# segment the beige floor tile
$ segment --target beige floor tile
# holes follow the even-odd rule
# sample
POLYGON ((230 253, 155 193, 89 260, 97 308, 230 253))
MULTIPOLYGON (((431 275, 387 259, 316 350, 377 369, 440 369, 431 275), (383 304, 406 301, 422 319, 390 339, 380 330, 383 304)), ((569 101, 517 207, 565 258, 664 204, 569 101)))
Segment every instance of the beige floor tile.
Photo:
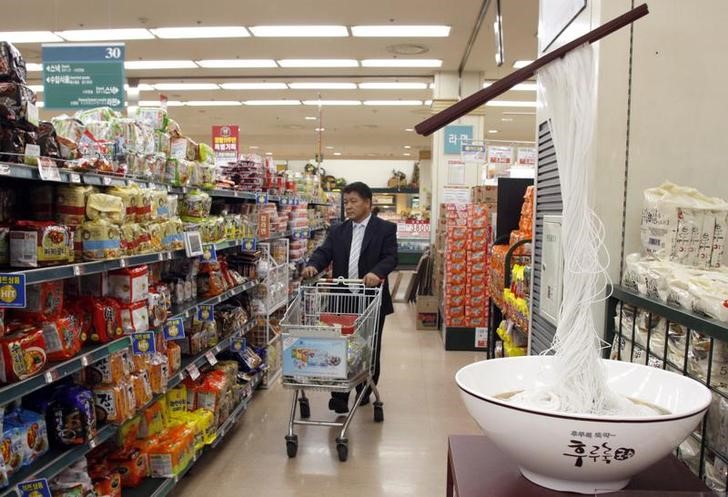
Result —
MULTIPOLYGON (((414 306, 397 303, 397 313, 387 318, 383 339, 382 373, 380 388, 384 403, 385 420, 383 424, 373 423, 371 405, 360 408, 349 430, 349 459, 345 464, 338 461, 335 446, 336 432, 332 429, 313 427, 297 427, 299 450, 295 460, 286 456, 284 437, 286 433, 291 397, 290 392, 278 386, 258 392, 249 410, 235 429, 221 445, 204 456, 173 492, 175 497, 237 497, 241 495, 254 495, 264 497, 311 497, 325 495, 348 497, 396 496, 431 497, 444 495, 447 440, 449 434, 478 433, 478 427, 466 413, 454 381, 454 373, 464 365, 484 358, 483 354, 445 351, 438 331, 415 330, 414 306)), ((312 416, 333 420, 333 415, 327 408, 327 393, 311 392, 312 416)))

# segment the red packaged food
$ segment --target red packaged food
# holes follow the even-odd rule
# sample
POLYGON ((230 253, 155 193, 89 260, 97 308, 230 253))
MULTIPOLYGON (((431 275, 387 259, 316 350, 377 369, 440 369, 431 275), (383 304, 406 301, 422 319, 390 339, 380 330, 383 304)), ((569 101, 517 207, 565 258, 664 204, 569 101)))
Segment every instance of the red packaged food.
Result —
POLYGON ((106 343, 120 337, 123 333, 122 329, 120 307, 118 303, 113 299, 101 298, 89 298, 93 314, 93 327, 91 331, 90 338, 92 342, 106 343))
POLYGON ((47 321, 42 324, 43 334, 46 348, 47 360, 51 362, 63 361, 71 358, 80 352, 82 345, 81 330, 79 324, 73 315, 69 314, 52 321, 47 321))
POLYGON ((466 274, 464 273, 453 273, 448 275, 448 283, 452 285, 462 285, 466 283, 466 274))
POLYGON ((467 319, 463 316, 448 316, 447 319, 447 325, 453 327, 464 327, 467 323, 467 319))
POLYGON ((355 330, 354 325, 358 316, 350 314, 338 314, 322 313, 320 316, 320 321, 328 325, 336 327, 336 326, 340 327, 340 333, 343 335, 349 335, 353 334, 355 330))
POLYGON ((488 320, 487 316, 469 316, 467 319, 467 323, 469 327, 477 328, 480 327, 488 327, 487 319, 488 320))
POLYGON ((487 278, 486 274, 482 273, 469 273, 467 279, 467 283, 472 286, 483 285, 487 284, 487 278))
POLYGON ((4 336, 5 334, 5 310, 4 308, 0 308, 0 337, 4 336))
POLYGON ((84 343, 89 340, 89 338, 93 324, 93 312, 92 308, 88 303, 81 299, 75 299, 70 302, 67 302, 65 306, 65 310, 74 317, 79 328, 81 341, 84 343))
POLYGON ((470 239, 473 240, 486 240, 488 239, 488 235, 489 229, 487 228, 473 228, 470 232, 470 239))
POLYGON ((473 252, 469 252, 468 255, 468 263, 482 263, 486 261, 486 253, 483 251, 477 251, 473 252))
POLYGON ((467 294, 472 298, 477 297, 483 297, 487 296, 488 292, 487 290, 487 286, 483 284, 479 285, 472 285, 468 286, 467 290, 467 294))
POLYGON ((480 251, 485 252, 488 246, 488 242, 486 238, 471 238, 468 243, 468 250, 473 251, 480 251))
POLYGON ((143 332, 149 330, 149 317, 146 300, 141 302, 137 302, 132 304, 125 304, 120 306, 121 323, 122 329, 125 334, 129 334, 137 332, 143 332))
POLYGON ((109 462, 114 468, 114 470, 119 472, 121 476, 122 488, 133 488, 138 486, 147 476, 149 471, 148 466, 147 457, 141 450, 132 448, 133 449, 124 450, 113 453, 109 458, 109 462))
POLYGON ((461 296, 465 294, 466 289, 466 285, 451 285, 446 286, 445 292, 448 298, 456 296, 461 296))
POLYGON ((63 281, 53 281, 30 286, 26 290, 26 308, 13 311, 13 316, 17 317, 24 320, 38 322, 45 320, 52 320, 60 316, 62 312, 64 300, 63 281))
POLYGON ((89 471, 93 482, 96 495, 107 497, 122 497, 122 480, 120 472, 116 470, 112 471, 107 471, 102 472, 96 471, 89 471))
POLYGON ((42 330, 30 325, 26 325, 10 335, 0 338, 0 348, 4 367, 0 369, 0 383, 10 383, 25 379, 38 373, 45 367, 47 359, 45 349, 45 344, 42 330))
POLYGON ((117 298, 120 302, 127 303, 133 303, 146 301, 149 289, 148 278, 148 267, 146 265, 132 268, 127 268, 109 273, 109 296, 117 298))
POLYGON ((454 226, 447 229, 447 236, 448 240, 466 240, 469 232, 467 228, 454 226))
POLYGON ((446 307, 445 312, 447 317, 457 317, 464 316, 465 314, 465 309, 463 305, 457 306, 448 304, 446 307))

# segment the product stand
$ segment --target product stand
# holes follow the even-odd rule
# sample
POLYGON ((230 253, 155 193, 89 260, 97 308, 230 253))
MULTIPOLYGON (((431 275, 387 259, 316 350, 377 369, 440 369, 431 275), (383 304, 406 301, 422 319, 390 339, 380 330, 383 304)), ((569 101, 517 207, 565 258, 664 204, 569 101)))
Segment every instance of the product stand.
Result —
MULTIPOLYGON (((93 364, 131 346, 130 336, 123 336, 109 343, 86 346, 78 355, 64 362, 51 364, 35 376, 0 387, 0 406, 16 402, 38 389, 63 380, 93 364)), ((11 273, 26 276, 26 285, 60 280, 186 257, 185 250, 127 256, 117 259, 83 262, 25 270, 5 269, 11 273)), ((49 480, 83 458, 94 448, 116 436, 119 426, 111 423, 99 426, 96 437, 85 444, 63 450, 53 449, 32 464, 23 468, 11 478, 9 486, 0 489, 0 497, 17 496, 17 483, 28 480, 44 478, 49 480)), ((183 194, 192 189, 185 187, 175 187, 142 179, 64 170, 60 170, 60 183, 106 186, 125 186, 133 184, 148 188, 183 194)), ((251 319, 244 328, 223 339, 216 345, 194 356, 183 356, 181 369, 168 378, 167 390, 174 388, 194 369, 199 370, 217 362, 216 355, 229 348, 235 339, 245 336, 252 330, 255 321, 251 319)), ((255 390, 267 379, 269 385, 280 373, 280 354, 274 352, 268 356, 276 362, 272 376, 260 373, 249 383, 242 402, 234 408, 228 419, 218 428, 215 442, 204 449, 203 455, 221 442, 245 412, 255 390)), ((173 307, 167 320, 191 317, 199 305, 216 305, 258 287, 258 281, 248 281, 217 296, 189 302, 173 307)), ((266 306, 266 336, 270 336, 270 316, 278 309, 283 309, 288 301, 288 238, 293 232, 288 231, 257 242, 263 246, 281 238, 286 246, 286 263, 277 265, 273 274, 284 290, 277 297, 279 301, 272 306, 266 306)), ((148 478, 137 488, 124 490, 124 496, 162 497, 170 493, 183 474, 173 478, 148 478)), ((0 185, 7 179, 25 182, 46 182, 40 178, 37 167, 0 162, 0 185)), ((256 193, 230 190, 207 190, 209 196, 244 201, 256 201, 256 193)), ((234 249, 240 251, 247 240, 227 240, 212 244, 218 252, 234 249)), ((305 201, 310 206, 331 205, 328 199, 295 197, 299 201, 305 201)), ((275 195, 267 195, 270 202, 286 202, 294 197, 275 195)), ((279 334, 268 341, 269 349, 280 348, 279 334)), ((325 224, 310 227, 311 232, 327 229, 325 224)), ((162 398, 162 394, 156 396, 142 410, 162 398)), ((149 331, 160 332, 163 326, 149 331)), ((193 465, 194 460, 185 471, 193 465)))
MULTIPOLYGON (((534 484, 521 475, 517 465, 483 435, 453 435, 449 437, 448 452, 446 497, 471 497, 573 497, 579 494, 549 490, 534 484)), ((716 497, 702 481, 693 475, 687 467, 674 456, 668 457, 635 476, 624 490, 603 495, 630 497, 716 497)))

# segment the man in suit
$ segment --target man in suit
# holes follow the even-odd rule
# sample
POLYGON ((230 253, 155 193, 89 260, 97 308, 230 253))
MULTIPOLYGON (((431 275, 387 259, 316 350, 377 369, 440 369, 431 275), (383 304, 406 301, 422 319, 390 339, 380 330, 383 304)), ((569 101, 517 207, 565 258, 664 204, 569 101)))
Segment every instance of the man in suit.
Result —
MULTIPOLYGON (((313 277, 333 263, 333 278, 362 279, 367 287, 383 285, 376 346, 373 380, 377 384, 380 372, 381 339, 385 316, 394 312, 391 296, 389 290, 387 278, 397 265, 397 228, 395 224, 372 215, 372 191, 364 182, 354 182, 343 189, 343 199, 347 221, 332 228, 324 243, 314 252, 303 272, 304 279, 313 277)), ((349 393, 341 393, 333 392, 328 407, 338 413, 348 412, 349 393)), ((369 403, 369 391, 364 396, 362 405, 369 403)), ((362 385, 358 385, 357 392, 361 391, 362 385)))

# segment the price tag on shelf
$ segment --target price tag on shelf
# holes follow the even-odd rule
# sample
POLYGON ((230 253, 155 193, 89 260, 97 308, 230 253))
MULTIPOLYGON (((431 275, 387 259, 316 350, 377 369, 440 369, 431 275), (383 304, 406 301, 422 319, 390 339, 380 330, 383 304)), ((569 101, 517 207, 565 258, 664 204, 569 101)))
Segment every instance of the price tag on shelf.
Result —
POLYGON ((217 256, 216 246, 213 244, 207 244, 203 246, 202 260, 205 262, 214 262, 218 261, 217 256))
POLYGON ((87 367, 90 363, 89 357, 85 355, 81 357, 80 362, 82 366, 83 367, 87 367))
POLYGON ((92 438, 88 443, 88 444, 91 449, 95 449, 98 445, 98 442, 96 438, 92 438))
POLYGON ((10 165, 4 164, 0 164, 0 175, 9 175, 11 171, 11 169, 10 165))
POLYGON ((268 203, 268 193, 266 192, 257 192, 256 195, 256 203, 259 204, 264 204, 268 203))
POLYGON ((242 242, 241 247, 243 252, 250 251, 255 251, 257 247, 257 239, 255 238, 248 238, 250 239, 246 239, 242 240, 242 242))
POLYGON ((185 338, 185 332, 183 319, 179 318, 174 318, 176 319, 171 319, 166 322, 163 327, 163 334, 165 340, 179 340, 185 338))
POLYGON ((231 341, 230 350, 233 352, 240 353, 245 350, 247 349, 247 341, 245 337, 240 337, 242 338, 237 338, 231 341))
POLYGON ((60 374, 58 370, 56 369, 52 369, 48 371, 44 375, 46 383, 49 384, 53 383, 59 379, 60 378, 60 374))
POLYGON ((131 334, 132 346, 132 350, 135 355, 141 355, 149 353, 156 353, 156 346, 155 335, 153 331, 147 331, 145 332, 137 332, 131 334))
POLYGON ((69 181, 70 183, 79 184, 81 183, 81 178, 80 174, 76 173, 69 173, 69 181))
POLYGON ((52 159, 41 157, 37 157, 37 162, 40 178, 46 181, 61 181, 60 173, 56 164, 52 159))
POLYGON ((41 150, 39 145, 35 144, 26 144, 24 152, 24 163, 27 165, 36 165, 37 161, 41 154, 41 150))
POLYGON ((20 497, 52 497, 52 495, 47 479, 38 479, 36 480, 30 480, 22 482, 17 485, 18 495, 20 497))
POLYGON ((208 362, 211 366, 215 366, 218 362, 218 360, 214 353, 212 351, 208 351, 205 355, 206 358, 208 362))
POLYGON ((122 258, 119 262, 121 268, 126 268, 127 266, 127 260, 122 258))
POLYGON ((108 176, 102 176, 102 184, 105 186, 110 186, 112 183, 112 178, 108 176))
POLYGON ((214 315, 214 305, 199 305, 197 308, 197 317, 196 315, 198 321, 207 321, 211 322, 215 320, 214 315))
POLYGON ((188 231, 184 233, 184 241, 186 254, 188 258, 203 255, 203 248, 202 239, 199 231, 188 231))
POLYGON ((189 376, 193 381, 198 379, 201 375, 198 367, 196 364, 192 363, 186 367, 186 370, 189 376))

